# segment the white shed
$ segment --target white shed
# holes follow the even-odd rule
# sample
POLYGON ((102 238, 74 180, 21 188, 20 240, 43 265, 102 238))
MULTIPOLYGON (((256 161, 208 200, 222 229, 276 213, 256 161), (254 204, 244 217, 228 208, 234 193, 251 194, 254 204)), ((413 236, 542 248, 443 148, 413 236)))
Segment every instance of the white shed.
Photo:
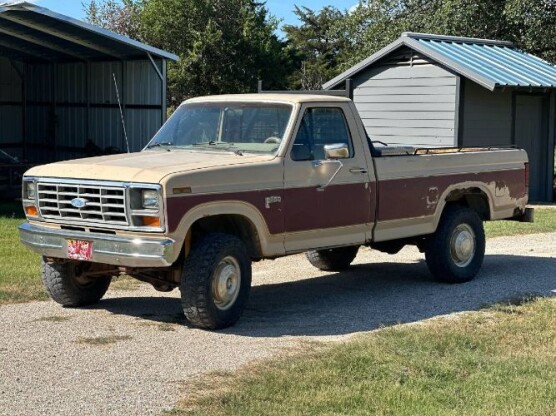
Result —
POLYGON ((342 88, 345 80, 352 79, 354 99, 368 134, 372 139, 387 143, 429 147, 484 146, 514 145, 528 150, 530 160, 530 198, 534 201, 551 201, 553 196, 554 152, 556 125, 556 67, 550 63, 517 49, 510 42, 414 33, 404 33, 399 39, 325 84, 324 89, 342 88))

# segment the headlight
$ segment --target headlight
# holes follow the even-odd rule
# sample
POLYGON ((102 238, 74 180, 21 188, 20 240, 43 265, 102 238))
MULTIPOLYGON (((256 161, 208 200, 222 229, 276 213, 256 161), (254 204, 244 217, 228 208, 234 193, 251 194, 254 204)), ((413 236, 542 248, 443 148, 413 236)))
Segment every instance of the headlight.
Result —
POLYGON ((154 190, 143 190, 142 193, 142 204, 143 208, 148 209, 158 209, 159 207, 159 195, 158 191, 154 190))
POLYGON ((36 186, 35 182, 34 182, 29 181, 25 182, 25 199, 30 200, 35 200, 36 198, 36 186))

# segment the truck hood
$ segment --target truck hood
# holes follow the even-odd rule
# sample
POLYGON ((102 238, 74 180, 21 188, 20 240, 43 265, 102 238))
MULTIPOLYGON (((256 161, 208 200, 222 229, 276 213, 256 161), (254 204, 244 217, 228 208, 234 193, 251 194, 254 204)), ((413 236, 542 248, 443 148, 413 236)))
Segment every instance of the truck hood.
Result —
POLYGON ((59 162, 35 167, 26 172, 25 176, 51 177, 98 180, 106 180, 128 182, 159 183, 164 177, 175 173, 214 168, 225 166, 270 161, 275 157, 271 155, 256 155, 246 154, 242 156, 227 152, 212 152, 181 150, 155 150, 132 153, 88 158, 59 162))

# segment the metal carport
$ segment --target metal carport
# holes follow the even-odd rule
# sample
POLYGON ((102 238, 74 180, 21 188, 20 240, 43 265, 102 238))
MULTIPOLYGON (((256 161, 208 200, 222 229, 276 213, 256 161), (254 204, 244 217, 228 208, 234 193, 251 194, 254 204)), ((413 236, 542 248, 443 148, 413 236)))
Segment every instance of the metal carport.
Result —
POLYGON ((35 5, 27 2, 0 4, 0 147, 14 155, 34 163, 38 163, 86 156, 108 151, 126 150, 114 78, 118 87, 131 152, 141 149, 166 119, 166 65, 168 60, 177 61, 177 56, 126 37, 35 5))

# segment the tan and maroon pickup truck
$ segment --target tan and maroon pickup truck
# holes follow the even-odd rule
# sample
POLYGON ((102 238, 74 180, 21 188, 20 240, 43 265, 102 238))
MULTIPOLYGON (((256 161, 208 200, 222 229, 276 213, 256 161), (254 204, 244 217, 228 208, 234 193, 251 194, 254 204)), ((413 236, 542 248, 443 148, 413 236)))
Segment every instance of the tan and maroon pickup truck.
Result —
POLYGON ((505 219, 530 220, 532 213, 525 208, 528 197, 528 161, 526 151, 506 148, 442 149, 396 148, 369 141, 353 102, 347 98, 302 94, 257 94, 204 97, 185 101, 141 152, 68 161, 31 168, 24 176, 23 203, 28 221, 19 228, 22 242, 43 256, 43 282, 52 298, 65 306, 81 306, 99 301, 106 292, 113 276, 126 274, 151 284, 164 292, 179 287, 185 316, 192 326, 215 329, 230 326, 238 320, 246 304, 251 287, 251 262, 305 252, 310 263, 322 270, 340 270, 348 267, 362 245, 392 254, 411 243, 424 252, 431 274, 440 281, 458 283, 473 279, 482 265, 485 247, 483 221, 505 219))

